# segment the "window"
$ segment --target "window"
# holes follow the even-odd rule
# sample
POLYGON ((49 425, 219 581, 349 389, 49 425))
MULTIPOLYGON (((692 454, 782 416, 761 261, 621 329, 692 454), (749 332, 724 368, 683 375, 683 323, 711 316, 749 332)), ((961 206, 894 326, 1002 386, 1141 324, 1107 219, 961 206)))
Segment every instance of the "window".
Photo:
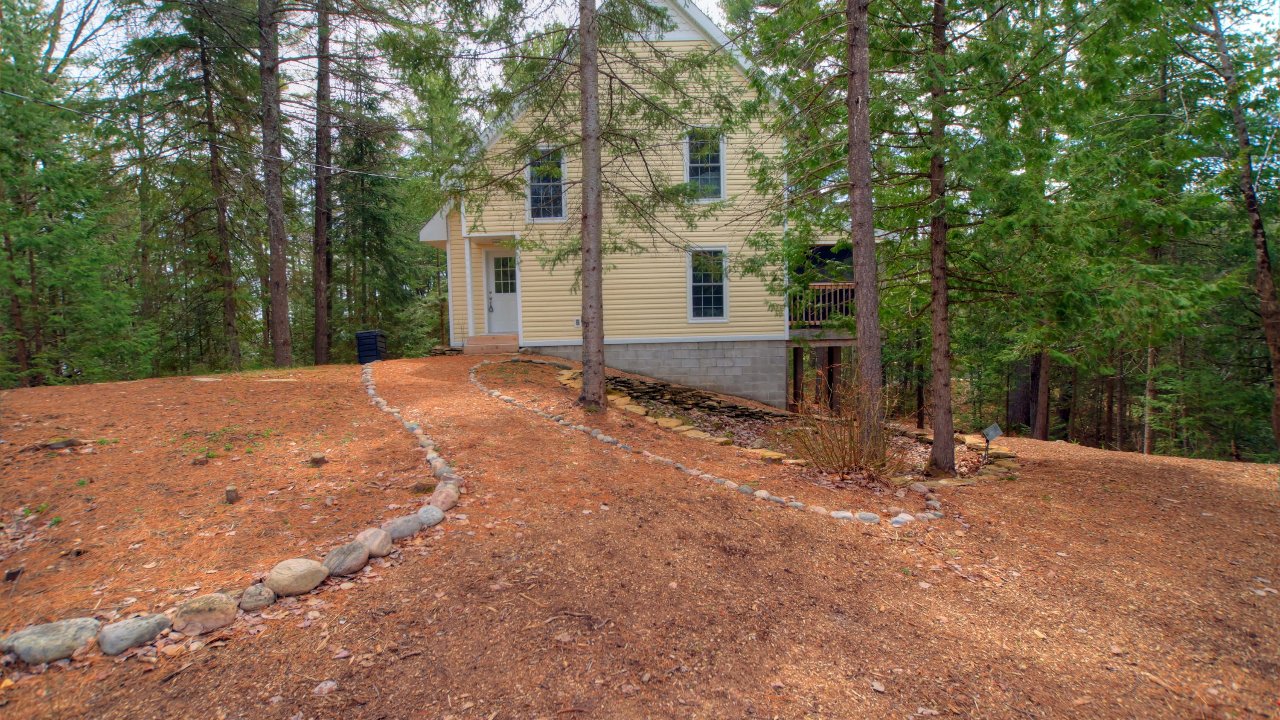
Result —
POLYGON ((499 256, 493 258, 493 292, 497 294, 508 294, 516 292, 516 279, 515 258, 511 256, 499 256))
POLYGON ((721 320, 727 318, 726 307, 726 292, 725 251, 703 249, 690 252, 690 320, 721 320))
POLYGON ((562 151, 546 149, 531 158, 529 166, 529 217, 533 220, 563 219, 565 215, 564 205, 562 151))
POLYGON ((700 200, 717 200, 723 198, 723 178, 722 137, 712 129, 695 129, 689 133, 686 139, 686 169, 687 181, 693 188, 694 196, 700 200))

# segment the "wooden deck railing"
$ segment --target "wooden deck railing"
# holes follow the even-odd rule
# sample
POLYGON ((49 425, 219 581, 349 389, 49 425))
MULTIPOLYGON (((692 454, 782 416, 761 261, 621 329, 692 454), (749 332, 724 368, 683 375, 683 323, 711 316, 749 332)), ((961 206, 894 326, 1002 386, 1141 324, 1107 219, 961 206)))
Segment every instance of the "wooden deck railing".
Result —
POLYGON ((853 316, 854 282, 821 282, 810 284, 805 292, 792 298, 790 308, 790 321, 793 328, 812 328, 821 327, 837 316, 853 316))

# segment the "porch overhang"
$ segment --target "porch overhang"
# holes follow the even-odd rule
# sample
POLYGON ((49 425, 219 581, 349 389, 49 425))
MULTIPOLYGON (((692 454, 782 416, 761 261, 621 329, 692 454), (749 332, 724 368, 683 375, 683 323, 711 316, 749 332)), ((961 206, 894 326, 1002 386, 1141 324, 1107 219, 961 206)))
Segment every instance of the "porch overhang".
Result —
POLYGON ((451 208, 451 204, 447 204, 420 228, 419 237, 420 241, 442 250, 446 248, 448 240, 448 228, 447 219, 448 213, 451 208))

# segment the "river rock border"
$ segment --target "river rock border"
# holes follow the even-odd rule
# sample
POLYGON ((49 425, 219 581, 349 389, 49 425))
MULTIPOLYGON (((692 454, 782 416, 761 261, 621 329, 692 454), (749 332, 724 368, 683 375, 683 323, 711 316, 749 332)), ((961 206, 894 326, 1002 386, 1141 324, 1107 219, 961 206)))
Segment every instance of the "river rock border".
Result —
MULTIPOLYGON (((756 489, 746 483, 740 483, 689 467, 675 460, 626 444, 596 428, 574 423, 562 415, 551 413, 532 406, 485 385, 479 378, 479 370, 486 365, 521 363, 547 366, 563 370, 572 369, 562 363, 531 358, 516 358, 501 361, 483 360, 469 369, 469 381, 489 396, 567 428, 583 433, 600 442, 626 452, 639 455, 651 461, 672 467, 687 475, 787 509, 809 512, 845 522, 854 521, 870 525, 878 525, 881 521, 880 515, 866 510, 831 510, 775 495, 764 489, 756 489)), ((913 514, 899 508, 890 508, 897 511, 888 521, 892 527, 899 528, 914 522, 926 522, 944 518, 941 501, 925 483, 916 482, 908 486, 906 490, 924 497, 927 511, 913 514)))
POLYGON ((393 541, 405 539, 443 522, 465 492, 466 482, 439 453, 434 442, 417 423, 405 419, 398 408, 391 406, 377 394, 372 363, 362 366, 361 382, 373 405, 397 419, 416 440, 437 483, 427 503, 415 513, 390 519, 380 526, 363 529, 352 541, 333 547, 320 562, 309 558, 290 558, 277 563, 264 577, 237 594, 217 592, 191 598, 162 613, 144 614, 105 624, 96 617, 80 617, 26 627, 0 638, 0 653, 12 654, 31 667, 81 656, 93 640, 106 655, 119 655, 131 649, 153 644, 163 636, 182 638, 201 635, 230 626, 240 615, 264 610, 282 598, 313 593, 328 577, 349 578, 364 570, 371 558, 381 558, 393 552, 393 541))

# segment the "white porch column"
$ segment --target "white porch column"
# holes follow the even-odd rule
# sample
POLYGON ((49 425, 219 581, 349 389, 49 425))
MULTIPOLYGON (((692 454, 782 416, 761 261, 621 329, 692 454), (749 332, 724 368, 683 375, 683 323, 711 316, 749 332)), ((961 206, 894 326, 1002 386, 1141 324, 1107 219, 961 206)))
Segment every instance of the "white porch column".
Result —
POLYGON ((465 300, 467 324, 467 334, 470 338, 475 336, 475 323, 473 301, 473 284, 472 249, 471 238, 464 235, 465 288, 466 292, 465 300))

